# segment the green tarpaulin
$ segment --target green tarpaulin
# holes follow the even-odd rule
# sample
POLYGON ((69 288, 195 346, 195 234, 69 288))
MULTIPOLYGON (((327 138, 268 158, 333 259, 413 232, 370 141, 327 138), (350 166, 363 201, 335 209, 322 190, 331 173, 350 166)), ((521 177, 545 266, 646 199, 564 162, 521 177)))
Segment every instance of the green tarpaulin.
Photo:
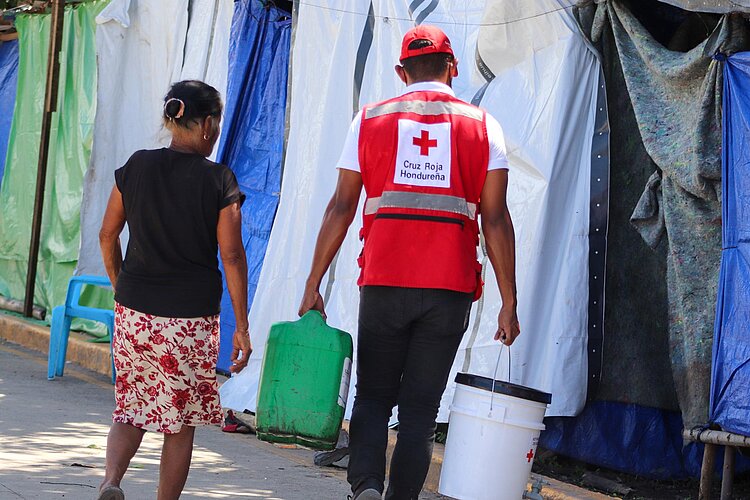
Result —
MULTIPOLYGON (((78 258, 80 234, 80 210, 84 176, 90 158, 96 103, 97 80, 95 34, 95 18, 107 1, 94 1, 65 9, 58 106, 53 116, 38 269, 34 302, 49 309, 64 302, 68 280, 73 273, 78 258)), ((0 294, 20 300, 24 296, 44 100, 51 15, 21 15, 15 20, 19 36, 18 89, 6 160, 6 168, 0 192, 0 294)), ((104 298, 100 295, 88 299, 98 302, 104 298)))

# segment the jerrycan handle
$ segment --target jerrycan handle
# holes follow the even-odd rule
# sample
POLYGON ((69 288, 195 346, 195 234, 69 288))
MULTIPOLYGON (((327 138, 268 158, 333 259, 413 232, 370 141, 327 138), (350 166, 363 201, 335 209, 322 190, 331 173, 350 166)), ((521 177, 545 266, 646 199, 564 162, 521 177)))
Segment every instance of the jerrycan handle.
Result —
POLYGON ((318 310, 311 309, 303 315, 298 321, 305 323, 309 323, 313 325, 317 324, 320 325, 325 325, 327 324, 321 313, 318 310))

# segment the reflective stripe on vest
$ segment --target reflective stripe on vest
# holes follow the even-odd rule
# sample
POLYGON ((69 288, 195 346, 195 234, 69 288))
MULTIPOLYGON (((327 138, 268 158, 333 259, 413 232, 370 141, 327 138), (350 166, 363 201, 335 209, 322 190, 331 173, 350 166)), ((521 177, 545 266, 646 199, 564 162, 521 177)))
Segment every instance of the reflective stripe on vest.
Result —
POLYGON ((409 192, 387 191, 382 194, 381 197, 367 199, 364 214, 369 215, 375 214, 379 208, 406 208, 427 210, 431 210, 454 213, 462 215, 472 220, 476 219, 476 214, 477 208, 476 204, 468 202, 463 198, 455 196, 409 192))
POLYGON ((464 103, 449 101, 429 101, 405 100, 391 102, 369 108, 366 111, 365 119, 396 113, 412 113, 424 116, 434 116, 447 114, 458 115, 477 120, 481 122, 484 118, 482 110, 464 103))

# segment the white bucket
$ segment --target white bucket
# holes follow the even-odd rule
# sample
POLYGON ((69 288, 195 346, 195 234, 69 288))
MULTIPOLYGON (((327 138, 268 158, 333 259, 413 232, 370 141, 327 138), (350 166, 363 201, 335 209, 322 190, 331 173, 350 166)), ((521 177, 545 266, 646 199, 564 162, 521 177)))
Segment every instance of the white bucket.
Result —
POLYGON ((533 389, 504 382, 485 377, 459 373, 456 378, 457 383, 453 403, 450 408, 449 427, 439 486, 439 493, 461 500, 520 500, 525 492, 536 452, 540 432, 544 429, 543 420, 547 406, 551 400, 551 395, 533 389))

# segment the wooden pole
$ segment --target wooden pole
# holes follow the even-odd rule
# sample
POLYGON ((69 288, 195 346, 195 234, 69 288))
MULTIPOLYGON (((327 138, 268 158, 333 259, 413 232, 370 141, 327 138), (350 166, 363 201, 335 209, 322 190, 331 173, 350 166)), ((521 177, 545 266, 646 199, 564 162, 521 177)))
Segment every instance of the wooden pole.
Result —
MULTIPOLYGON (((10 299, 0 295, 0 309, 6 310, 18 313, 23 313, 24 311, 23 307, 24 303, 19 300, 10 299)), ((44 320, 46 316, 46 309, 35 305, 32 311, 32 317, 39 320, 44 320)))
POLYGON ((35 197, 28 265, 24 306, 24 314, 27 318, 32 316, 34 295, 40 240, 49 149, 52 114, 56 109, 58 92, 60 63, 59 58, 62 45, 64 16, 65 0, 52 0, 52 13, 46 85, 45 106, 43 115, 35 197))
POLYGON ((732 446, 725 446, 724 462, 723 467, 721 491, 721 500, 731 500, 732 498, 733 483, 734 477, 735 453, 735 448, 732 446))
POLYGON ((727 445, 737 447, 750 447, 750 437, 724 431, 712 430, 705 430, 696 429, 692 430, 683 430, 683 438, 693 441, 704 443, 708 443, 723 446, 727 445))
POLYGON ((715 465, 716 451, 719 445, 706 443, 704 449, 699 489, 698 500, 712 500, 711 492, 715 465))

